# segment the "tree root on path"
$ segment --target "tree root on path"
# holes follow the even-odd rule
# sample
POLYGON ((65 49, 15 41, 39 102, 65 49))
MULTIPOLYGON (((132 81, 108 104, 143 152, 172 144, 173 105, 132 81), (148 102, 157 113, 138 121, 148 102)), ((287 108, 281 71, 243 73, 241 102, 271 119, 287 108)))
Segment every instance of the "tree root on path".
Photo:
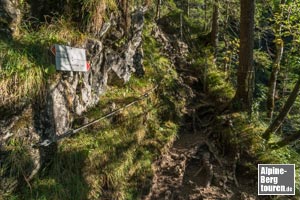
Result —
POLYGON ((237 155, 235 157, 233 165, 233 173, 232 171, 233 175, 234 182, 237 188, 238 186, 239 188, 239 184, 238 181, 236 177, 236 169, 237 163, 240 158, 240 154, 238 152, 237 155))

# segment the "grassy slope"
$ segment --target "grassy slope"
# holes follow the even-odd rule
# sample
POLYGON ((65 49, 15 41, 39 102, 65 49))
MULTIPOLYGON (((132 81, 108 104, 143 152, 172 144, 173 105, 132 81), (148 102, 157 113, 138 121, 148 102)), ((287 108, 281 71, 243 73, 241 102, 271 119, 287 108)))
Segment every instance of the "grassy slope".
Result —
POLYGON ((4 37, 0 37, 0 63, 1 67, 0 72, 0 88, 1 92, 0 103, 0 108, 6 108, 15 104, 17 105, 21 102, 26 102, 33 99, 42 92, 46 81, 49 80, 49 77, 54 75, 55 71, 55 67, 51 63, 51 59, 49 50, 50 46, 57 43, 64 44, 68 43, 80 45, 86 37, 81 33, 73 28, 72 24, 62 19, 56 19, 58 20, 49 24, 46 23, 40 26, 37 32, 23 26, 22 33, 23 34, 12 40, 4 37))
POLYGON ((148 98, 128 108, 113 118, 104 120, 90 128, 71 138, 65 140, 59 144, 59 150, 52 163, 38 177, 34 179, 30 186, 24 186, 17 195, 9 195, 11 199, 96 199, 100 198, 115 199, 134 199, 146 192, 152 177, 151 163, 158 156, 167 144, 173 141, 177 134, 180 117, 180 111, 184 103, 182 100, 177 99, 175 94, 176 88, 175 83, 177 75, 175 71, 171 66, 169 60, 160 54, 159 46, 150 35, 151 27, 148 23, 144 35, 145 66, 146 74, 142 79, 134 77, 123 87, 111 86, 101 100, 98 106, 85 114, 90 121, 110 111, 113 101, 117 108, 130 102, 138 97, 149 89, 160 83, 156 92, 151 94, 148 98))

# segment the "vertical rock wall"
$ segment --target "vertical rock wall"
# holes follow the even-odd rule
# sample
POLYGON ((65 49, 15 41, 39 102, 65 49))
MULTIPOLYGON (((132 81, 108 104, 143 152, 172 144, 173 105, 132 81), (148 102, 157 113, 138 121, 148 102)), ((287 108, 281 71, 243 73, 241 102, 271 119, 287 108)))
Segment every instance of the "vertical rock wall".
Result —
MULTIPOLYGON (((94 106, 98 103, 100 96, 105 90, 109 79, 114 77, 123 82, 129 81, 131 74, 135 71, 134 62, 134 56, 142 40, 142 30, 144 22, 144 10, 136 10, 132 15, 131 33, 128 38, 128 42, 123 46, 116 50, 104 45, 102 41, 94 39, 89 39, 86 43, 87 54, 91 62, 91 71, 84 73, 76 72, 72 73, 68 72, 62 72, 60 79, 56 82, 52 83, 49 89, 49 101, 47 105, 48 107, 52 107, 53 112, 48 113, 48 119, 52 118, 56 128, 49 134, 49 138, 61 135, 69 129, 74 115, 80 115, 88 109, 94 106)), ((111 27, 112 31, 116 27, 111 27)))

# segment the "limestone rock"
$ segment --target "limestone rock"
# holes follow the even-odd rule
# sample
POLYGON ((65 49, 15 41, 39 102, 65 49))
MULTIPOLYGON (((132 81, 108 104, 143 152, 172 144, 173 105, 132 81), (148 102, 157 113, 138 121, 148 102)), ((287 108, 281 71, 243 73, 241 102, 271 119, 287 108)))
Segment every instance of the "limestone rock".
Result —
POLYGON ((48 135, 51 138, 59 136, 69 129, 73 120, 74 115, 80 115, 88 109, 94 106, 98 103, 101 94, 105 92, 108 83, 113 84, 122 84, 128 81, 135 70, 133 61, 137 51, 141 44, 142 38, 142 32, 144 21, 144 14, 143 10, 136 10, 132 15, 131 33, 127 43, 119 48, 117 51, 106 45, 102 41, 95 39, 89 39, 86 43, 87 55, 88 59, 91 63, 91 71, 84 73, 80 73, 76 72, 72 73, 68 72, 64 72, 59 80, 53 83, 49 91, 49 104, 46 106, 51 108, 49 113, 47 114, 49 119, 54 121, 52 122, 56 130, 48 135))
POLYGON ((16 0, 0 0, 0 31, 6 33, 8 33, 12 35, 18 35, 18 27, 21 21, 21 12, 18 8, 18 1, 16 0))

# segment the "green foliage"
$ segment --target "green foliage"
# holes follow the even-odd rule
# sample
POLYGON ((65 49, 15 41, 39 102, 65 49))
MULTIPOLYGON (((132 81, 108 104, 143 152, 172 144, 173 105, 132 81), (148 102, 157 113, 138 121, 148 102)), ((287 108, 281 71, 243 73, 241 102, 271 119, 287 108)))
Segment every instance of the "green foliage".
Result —
POLYGON ((72 25, 63 19, 57 19, 57 21, 53 20, 51 24, 46 23, 40 26, 38 31, 29 30, 26 26, 22 30, 23 34, 19 37, 13 40, 6 38, 0 38, 0 89, 2 92, 0 103, 0 107, 5 106, 9 107, 11 105, 17 104, 21 101, 25 102, 38 96, 44 89, 45 82, 53 77, 55 70, 55 68, 51 61, 51 57, 49 50, 52 45, 57 43, 64 44, 68 42, 72 44, 80 44, 87 38, 81 33, 73 29, 72 25))
MULTIPOLYGON (((9 192, 10 192, 12 186, 13 188, 16 184, 16 180, 18 180, 20 176, 21 177, 29 177, 30 173, 31 168, 32 169, 33 165, 33 161, 31 160, 31 156, 29 150, 28 145, 23 142, 22 138, 18 138, 15 137, 11 138, 6 146, 6 152, 2 152, 7 154, 4 159, 0 162, 0 176, 2 180, 0 181, 2 191, 9 192)), ((0 193, 0 197, 6 197, 10 199, 18 199, 14 196, 12 196, 12 198, 10 193, 6 194, 0 193)))
POLYGON ((216 68, 210 67, 212 68, 209 68, 207 76, 207 81, 209 93, 217 99, 218 98, 222 98, 226 100, 232 99, 234 95, 235 92, 232 86, 229 82, 226 82, 226 78, 227 78, 225 73, 221 71, 216 68))
MULTIPOLYGON (((226 119, 232 119, 233 128, 228 127, 224 129, 224 126, 220 125, 220 130, 218 129, 216 130, 220 132, 222 140, 222 144, 225 145, 225 149, 227 153, 229 152, 240 153, 241 157, 240 165, 242 165, 250 170, 250 173, 257 174, 256 164, 260 163, 264 163, 269 164, 269 163, 280 164, 288 164, 292 163, 298 165, 300 164, 300 159, 299 155, 293 148, 289 147, 285 147, 281 149, 275 150, 269 149, 266 143, 262 138, 262 134, 263 134, 268 125, 260 120, 252 118, 250 120, 247 113, 235 113, 223 116, 219 116, 218 124, 222 124, 226 119)), ((273 142, 277 141, 281 138, 277 136, 273 136, 272 140, 273 142)), ((299 174, 295 177, 299 180, 299 174)))
MULTIPOLYGON (((240 160, 239 164, 247 168, 250 174, 256 175, 257 171, 256 164, 268 164, 272 163, 277 164, 291 164, 291 163, 296 165, 296 170, 299 170, 300 160, 299 153, 293 147, 289 146, 284 147, 280 149, 274 150, 269 148, 264 139, 262 139, 262 135, 269 124, 263 122, 261 119, 255 118, 250 119, 247 113, 233 113, 233 114, 221 116, 218 117, 218 124, 220 124, 216 129, 216 133, 220 133, 221 143, 225 149, 225 153, 240 153, 241 160, 240 160), (226 119, 232 120, 233 127, 225 127, 222 125, 226 119)), ((280 136, 273 135, 270 142, 276 142, 282 139, 280 136)), ((296 172, 296 184, 299 185, 300 176, 296 172)), ((297 193, 299 193, 299 189, 297 189, 297 193)), ((298 186, 295 188, 299 188, 298 186)))
MULTIPOLYGON (((7 105, 11 105, 27 98, 30 98, 36 95, 41 91, 41 87, 43 84, 44 77, 44 73, 42 67, 40 63, 36 63, 35 57, 25 48, 32 48, 25 45, 18 43, 14 43, 5 40, 2 44, 0 51, 0 78, 0 89, 2 92, 0 104, 0 107, 7 105), (23 48, 20 47, 23 46, 23 48)), ((38 49, 33 52, 35 53, 38 49)))
POLYGON ((257 68, 261 68, 261 70, 269 69, 272 64, 272 62, 269 55, 265 52, 256 50, 254 50, 254 61, 257 66, 257 68))
MULTIPOLYGON (((259 163, 263 163, 270 164, 268 163, 281 164, 295 164, 296 172, 299 170, 300 160, 299 152, 296 151, 294 147, 288 146, 275 150, 269 149, 257 153, 259 163)), ((300 177, 299 173, 295 173, 296 192, 299 196, 300 177)), ((280 140, 282 138, 274 135, 271 139, 272 143, 280 140)))
POLYGON ((201 70, 201 74, 203 74, 202 78, 202 82, 204 82, 205 81, 203 76, 206 76, 206 81, 208 93, 218 102, 223 102, 223 103, 230 100, 234 95, 234 89, 232 85, 229 80, 229 76, 228 73, 218 68, 214 62, 214 58, 213 56, 207 48, 205 51, 206 58, 198 58, 195 62, 193 67, 201 70), (205 74, 205 70, 207 70, 206 75, 205 74))

